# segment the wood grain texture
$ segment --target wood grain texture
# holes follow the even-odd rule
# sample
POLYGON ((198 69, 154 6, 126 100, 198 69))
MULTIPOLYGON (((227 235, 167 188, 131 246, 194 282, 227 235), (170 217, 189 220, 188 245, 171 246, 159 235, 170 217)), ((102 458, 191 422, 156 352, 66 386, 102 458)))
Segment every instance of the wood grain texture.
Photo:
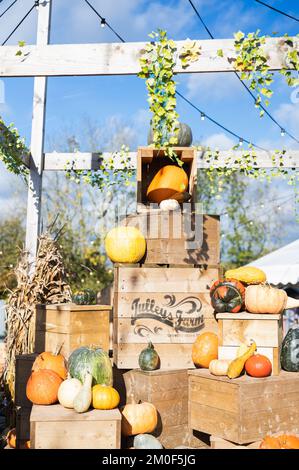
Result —
POLYGON ((253 339, 258 347, 280 347, 282 339, 282 321, 280 316, 279 320, 259 319, 246 320, 230 319, 222 319, 222 346, 237 346, 244 342, 248 343, 253 339))
MULTIPOLYGON (((1 77, 36 76, 111 75, 135 75, 140 71, 139 59, 147 43, 130 42, 128 43, 88 44, 72 44, 40 45, 34 46, 26 45, 22 50, 22 56, 16 56, 19 46, 0 46, 1 77)), ((233 61, 226 59, 235 57, 234 39, 218 39, 216 40, 198 40, 197 42, 201 49, 199 60, 191 63, 187 68, 183 68, 178 58, 175 68, 175 73, 208 72, 226 72, 234 70, 233 61), (218 48, 223 50, 223 58, 217 55, 218 48)), ((286 66, 283 39, 279 38, 267 38, 263 48, 269 57, 267 63, 270 70, 278 70, 286 66)), ((177 41, 178 57, 185 41, 177 41)), ((292 38, 296 46, 298 43, 297 38, 292 38)))
POLYGON ((118 409, 106 411, 98 410, 91 410, 80 415, 73 410, 66 409, 59 405, 45 406, 40 406, 34 405, 32 409, 30 420, 31 432, 31 443, 33 449, 120 449, 120 430, 121 414, 118 409))
POLYGON ((299 411, 298 395, 299 389, 299 374, 289 373, 283 371, 277 376, 272 376, 265 378, 255 378, 244 376, 231 380, 226 377, 219 377, 213 376, 206 370, 189 370, 189 425, 194 429, 211 434, 238 444, 244 444, 259 440, 267 434, 279 432, 298 433, 299 411))

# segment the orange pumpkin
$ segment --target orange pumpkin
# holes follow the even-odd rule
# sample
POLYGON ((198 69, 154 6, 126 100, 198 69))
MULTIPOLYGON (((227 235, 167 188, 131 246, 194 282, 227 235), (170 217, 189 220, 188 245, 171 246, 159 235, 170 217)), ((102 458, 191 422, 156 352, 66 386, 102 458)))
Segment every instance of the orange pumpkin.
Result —
POLYGON ((7 434, 6 437, 6 441, 9 447, 15 449, 16 447, 16 428, 12 428, 7 434))
POLYGON ((125 405, 122 411, 122 419, 121 428, 122 434, 126 436, 130 436, 140 434, 152 433, 155 429, 157 427, 158 419, 157 411, 154 405, 147 402, 137 404, 129 404, 125 405))
POLYGON ((64 381, 67 377, 67 372, 66 363, 65 359, 63 355, 49 352, 44 352, 39 354, 35 360, 32 367, 32 371, 38 371, 44 369, 55 371, 64 381))
POLYGON ((60 385, 63 381, 61 377, 55 372, 51 370, 41 369, 37 371, 33 371, 31 375, 28 380, 26 388, 26 395, 29 400, 33 403, 39 405, 48 405, 56 403, 58 400, 58 390, 60 385))
POLYGON ((208 368, 211 361, 218 358, 218 338, 216 334, 211 332, 207 332, 199 335, 196 339, 193 345, 192 350, 192 359, 195 366, 204 368, 208 368))
POLYGON ((159 203, 166 199, 171 199, 174 194, 179 193, 183 193, 187 191, 188 185, 188 177, 185 171, 181 168, 177 166, 173 165, 166 165, 159 170, 155 175, 150 184, 147 190, 147 197, 150 202, 159 203))
POLYGON ((299 449, 299 437, 292 435, 283 434, 275 437, 273 436, 266 436, 263 440, 260 445, 260 449, 299 449))
POLYGON ((245 369, 247 374, 253 377, 258 377, 256 378, 270 376, 272 372, 272 366, 271 362, 266 356, 258 354, 251 356, 245 363, 245 369))

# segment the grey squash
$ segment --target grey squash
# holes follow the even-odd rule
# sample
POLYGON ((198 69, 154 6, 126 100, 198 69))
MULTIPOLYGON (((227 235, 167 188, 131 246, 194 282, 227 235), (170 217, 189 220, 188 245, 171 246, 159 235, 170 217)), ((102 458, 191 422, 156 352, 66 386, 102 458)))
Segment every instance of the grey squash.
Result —
POLYGON ((163 447, 159 440, 153 436, 149 434, 139 434, 134 437, 133 445, 135 449, 163 449, 163 447))
MULTIPOLYGON (((178 144, 175 146, 182 147, 187 147, 191 146, 193 138, 191 129, 188 125, 183 123, 179 123, 179 125, 178 144)), ((153 132, 152 127, 151 127, 148 134, 148 141, 147 139, 148 145, 154 144, 153 143, 153 132)), ((173 136, 173 134, 172 133, 169 137, 173 136)))

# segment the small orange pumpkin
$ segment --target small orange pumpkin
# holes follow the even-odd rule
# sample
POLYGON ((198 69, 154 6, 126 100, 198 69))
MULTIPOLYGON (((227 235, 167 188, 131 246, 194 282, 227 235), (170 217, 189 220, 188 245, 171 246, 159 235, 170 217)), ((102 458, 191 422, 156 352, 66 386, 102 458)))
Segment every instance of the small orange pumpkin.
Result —
POLYGON ((147 402, 137 404, 129 404, 125 405, 122 411, 122 421, 121 428, 123 436, 131 436, 135 435, 140 434, 152 433, 155 429, 157 427, 158 419, 157 411, 154 405, 147 402))
POLYGON ((10 429, 6 436, 6 441, 9 447, 15 449, 16 447, 16 428, 10 429))
POLYGON ((32 367, 32 371, 38 371, 44 369, 55 371, 64 381, 67 377, 67 371, 65 357, 61 354, 57 354, 49 352, 44 352, 39 354, 35 360, 32 367))
POLYGON ((273 436, 266 436, 262 441, 260 445, 260 449, 299 449, 299 437, 292 435, 283 434, 275 437, 273 436))
POLYGON ((48 405, 56 403, 58 400, 58 390, 60 385, 63 381, 61 377, 55 372, 51 370, 41 369, 37 371, 33 371, 31 375, 28 380, 26 388, 26 395, 29 400, 33 403, 39 405, 48 405))
POLYGON ((159 203, 166 199, 171 199, 174 194, 179 193, 183 193, 187 191, 188 185, 188 177, 185 171, 181 168, 177 166, 173 165, 166 165, 159 170, 155 175, 150 184, 147 190, 147 197, 150 202, 159 203))
POLYGON ((118 392, 114 387, 97 384, 92 389, 92 405, 95 409, 108 410, 116 408, 119 404, 120 400, 120 396, 118 392))
POLYGON ((218 338, 216 334, 212 332, 207 332, 199 335, 196 339, 193 345, 192 350, 192 359, 195 366, 204 368, 208 368, 211 361, 218 358, 218 338))

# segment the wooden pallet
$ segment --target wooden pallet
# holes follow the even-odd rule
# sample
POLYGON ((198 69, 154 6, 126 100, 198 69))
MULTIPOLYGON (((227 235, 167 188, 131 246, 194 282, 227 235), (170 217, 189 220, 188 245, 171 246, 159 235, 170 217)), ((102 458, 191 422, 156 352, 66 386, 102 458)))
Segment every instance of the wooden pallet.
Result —
POLYGON ((67 304, 47 305, 38 305, 36 312, 36 325, 35 348, 35 352, 54 351, 62 345, 61 353, 67 358, 74 349, 83 346, 95 345, 101 347, 108 352, 109 350, 111 306, 107 305, 76 305, 71 303, 67 304))
POLYGON ((99 410, 91 410, 85 413, 79 414, 73 410, 64 408, 59 405, 43 406, 33 405, 30 420, 30 437, 32 449, 120 449, 121 427, 121 412, 117 409, 105 411, 99 410))
POLYGON ((131 215, 124 219, 121 224, 139 228, 146 238, 147 248, 146 253, 140 264, 163 264, 218 265, 220 261, 220 235, 219 216, 198 214, 194 212, 183 211, 176 211, 164 212, 157 209, 155 210, 150 210, 141 214, 131 215))
POLYGON ((193 343, 198 334, 204 331, 212 331, 217 332, 217 324, 210 302, 209 287, 218 277, 219 270, 215 268, 204 269, 191 267, 186 264, 182 267, 137 267, 119 266, 115 268, 114 323, 114 346, 113 353, 114 363, 121 369, 131 369, 138 368, 138 357, 142 349, 144 349, 149 339, 153 342, 161 360, 161 369, 185 369, 193 367, 191 352, 193 343))
POLYGON ((253 378, 245 375, 236 379, 231 380, 226 377, 218 377, 211 375, 207 369, 189 371, 189 425, 193 429, 220 437, 238 444, 244 444, 261 440, 266 434, 279 432, 286 433, 299 433, 299 374, 282 371, 279 376, 274 376, 263 378, 253 378))

